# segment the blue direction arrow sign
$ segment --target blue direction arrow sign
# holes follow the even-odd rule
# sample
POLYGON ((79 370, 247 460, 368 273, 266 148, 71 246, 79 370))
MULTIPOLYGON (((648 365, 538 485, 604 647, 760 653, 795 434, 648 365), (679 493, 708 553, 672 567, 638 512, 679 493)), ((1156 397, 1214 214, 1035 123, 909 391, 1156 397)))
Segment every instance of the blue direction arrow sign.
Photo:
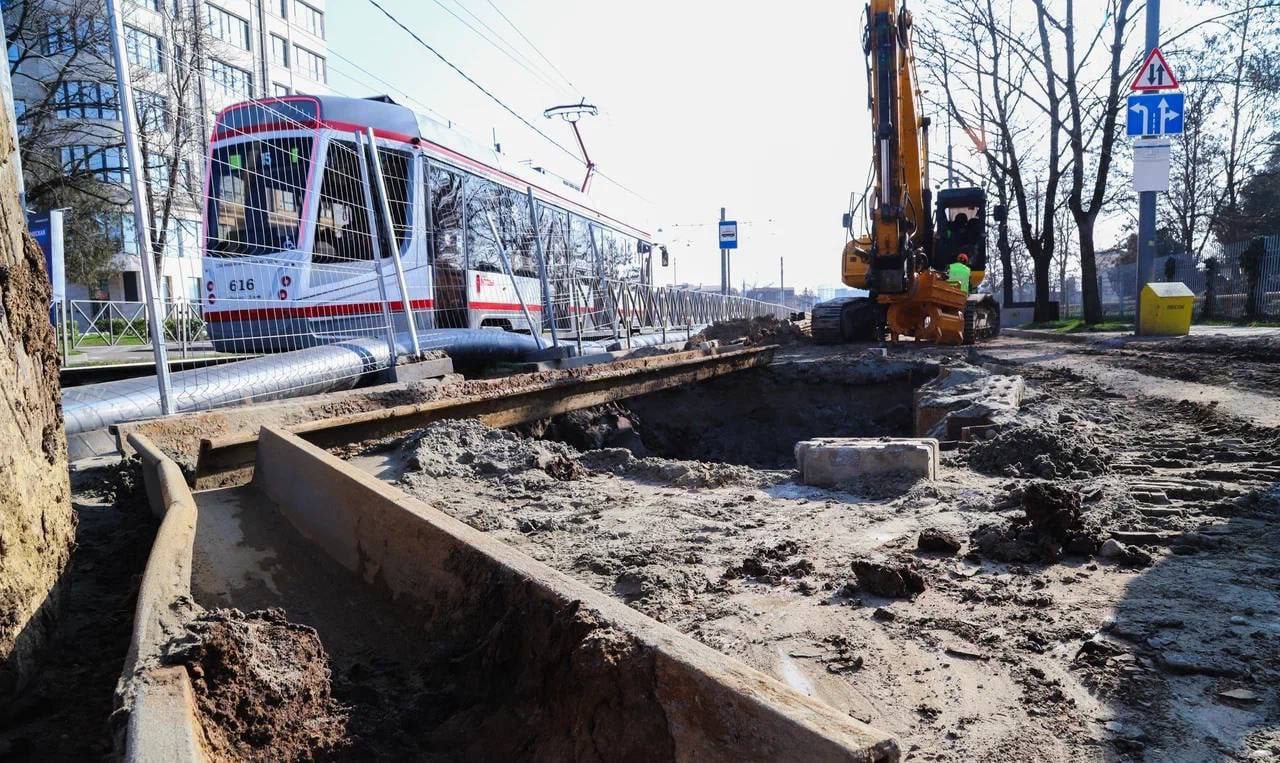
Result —
POLYGON ((1132 137, 1178 135, 1183 133, 1184 95, 1178 92, 1172 93, 1135 94, 1128 96, 1127 107, 1127 136, 1132 137))

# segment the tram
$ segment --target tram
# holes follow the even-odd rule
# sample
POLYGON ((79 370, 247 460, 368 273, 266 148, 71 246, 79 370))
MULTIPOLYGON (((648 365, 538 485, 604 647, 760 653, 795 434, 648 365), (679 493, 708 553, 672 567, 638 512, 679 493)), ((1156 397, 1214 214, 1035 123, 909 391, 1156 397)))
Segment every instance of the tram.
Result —
POLYGON ((380 96, 368 99, 307 95, 254 100, 231 105, 217 115, 207 162, 203 240, 203 314, 217 351, 279 352, 380 332, 388 309, 401 330, 411 314, 418 329, 497 329, 523 332, 542 331, 544 304, 552 304, 559 329, 587 334, 606 330, 603 306, 610 281, 652 282, 653 239, 648 233, 598 209, 584 194, 557 177, 511 161, 493 148, 479 147, 443 123, 380 96), (365 136, 371 127, 384 183, 377 183, 373 153, 365 136), (410 299, 401 298, 393 255, 399 258, 410 299), (546 265, 549 300, 543 301, 539 254, 546 265), (394 236, 387 235, 387 212, 394 236))

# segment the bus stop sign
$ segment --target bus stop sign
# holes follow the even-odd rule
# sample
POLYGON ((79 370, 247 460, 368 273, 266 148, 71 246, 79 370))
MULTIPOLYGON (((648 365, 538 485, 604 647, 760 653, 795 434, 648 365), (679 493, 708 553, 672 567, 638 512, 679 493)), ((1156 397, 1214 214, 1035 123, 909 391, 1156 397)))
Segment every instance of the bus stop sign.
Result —
POLYGON ((738 237, 737 222, 730 220, 724 220, 719 222, 719 243, 721 249, 736 249, 738 244, 738 237))

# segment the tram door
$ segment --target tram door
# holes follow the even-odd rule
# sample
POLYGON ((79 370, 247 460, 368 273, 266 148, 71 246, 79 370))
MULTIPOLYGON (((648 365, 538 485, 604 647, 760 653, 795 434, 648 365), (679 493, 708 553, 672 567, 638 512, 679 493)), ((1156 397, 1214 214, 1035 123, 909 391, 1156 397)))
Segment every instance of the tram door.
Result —
POLYGON ((432 163, 426 174, 427 193, 426 202, 430 212, 429 219, 428 244, 433 288, 432 296, 437 328, 466 328, 468 324, 468 303, 463 241, 464 201, 462 176, 446 168, 432 163))

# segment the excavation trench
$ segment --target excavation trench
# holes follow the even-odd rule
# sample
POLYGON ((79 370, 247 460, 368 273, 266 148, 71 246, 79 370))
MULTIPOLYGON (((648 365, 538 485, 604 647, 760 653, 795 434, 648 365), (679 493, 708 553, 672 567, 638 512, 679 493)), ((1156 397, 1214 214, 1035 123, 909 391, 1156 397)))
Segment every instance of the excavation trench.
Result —
POLYGON ((568 444, 582 451, 613 447, 627 448, 637 456, 658 456, 673 459, 725 463, 764 469, 782 469, 794 466, 794 446, 797 441, 817 437, 912 436, 914 390, 937 375, 937 365, 868 356, 864 362, 788 361, 740 372, 700 383, 631 398, 614 405, 567 414, 520 429, 522 433, 568 444))
POLYGON ((166 650, 189 677, 204 742, 218 759, 273 758, 487 760, 894 760, 897 746, 885 736, 824 705, 820 705, 677 633, 421 503, 296 438, 263 428, 252 484, 197 493, 190 590, 202 613, 187 626, 188 635, 166 650))

